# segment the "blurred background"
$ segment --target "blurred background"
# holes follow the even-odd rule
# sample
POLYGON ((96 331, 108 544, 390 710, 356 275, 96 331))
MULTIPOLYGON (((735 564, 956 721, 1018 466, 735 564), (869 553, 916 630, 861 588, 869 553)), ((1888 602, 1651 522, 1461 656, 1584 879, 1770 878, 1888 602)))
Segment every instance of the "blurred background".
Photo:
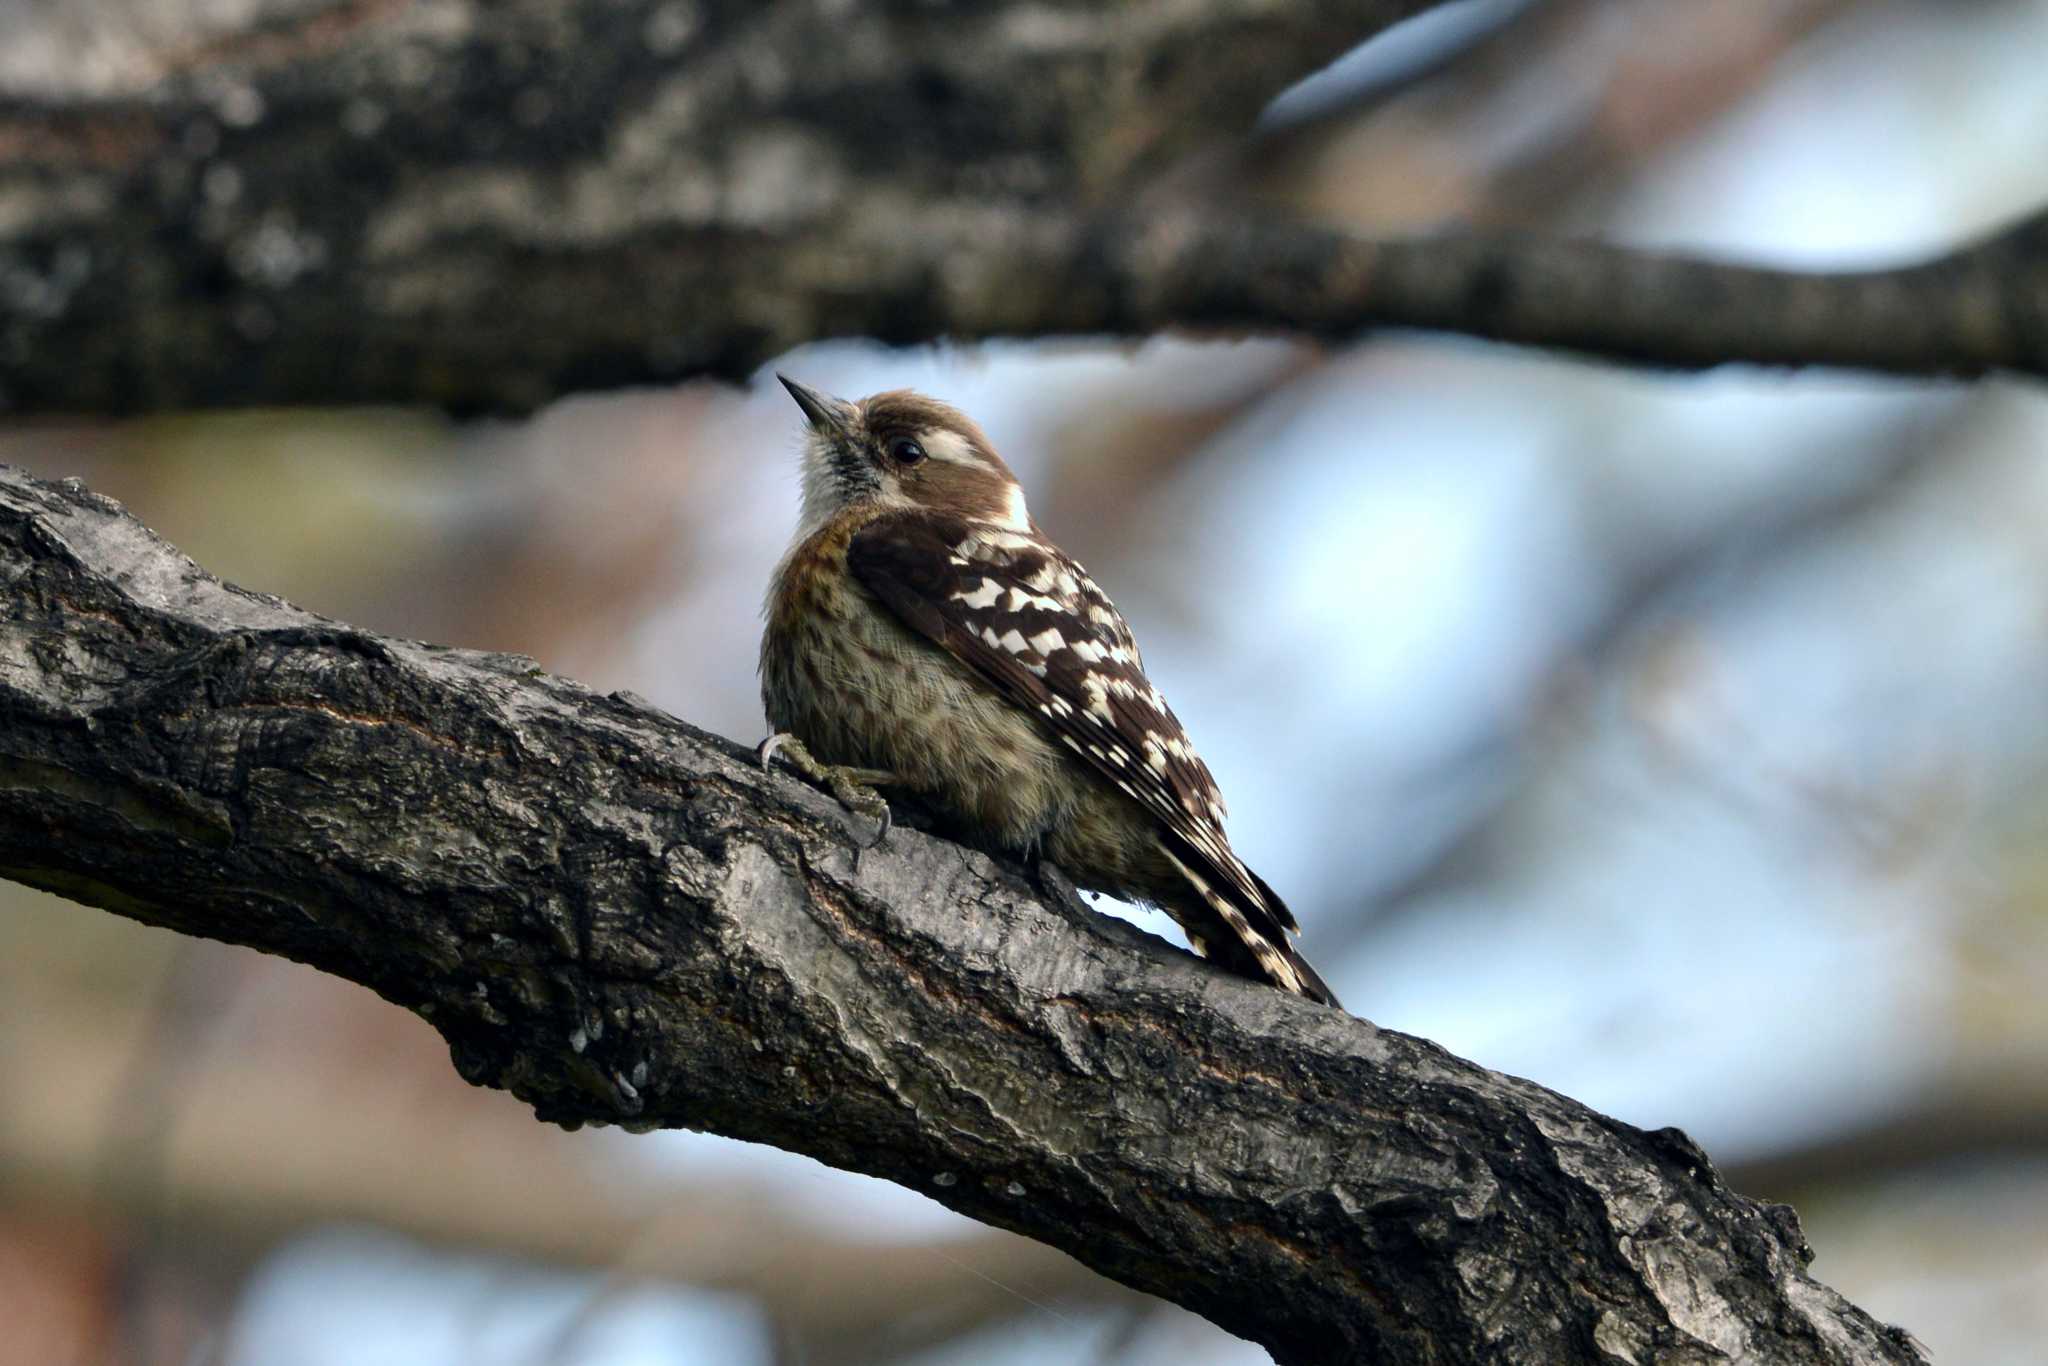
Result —
MULTIPOLYGON (((1826 1281, 1955 1363, 2039 1362, 2048 1320, 2048 396, 2017 382, 1959 386, 1732 371, 1676 378, 1438 338, 1387 334, 1337 352, 1269 341, 884 349, 854 340, 803 348, 774 367, 847 396, 910 384, 975 414, 1025 480, 1036 516, 1116 597, 1232 802, 1234 842, 1301 913, 1307 953, 1357 1012, 1642 1125, 1686 1128, 1744 1192, 1797 1206, 1826 1281)), ((359 989, 280 960, 158 932, 0 883, 0 1362, 329 1366, 1259 1362, 1262 1351, 904 1190, 706 1135, 554 1132, 507 1096, 463 1085, 429 1027, 359 989)), ((1273 103, 1254 155, 1213 168, 1284 209, 1383 235, 1461 225, 1578 234, 1820 270, 1912 260, 2048 202, 2048 0, 1467 0, 1385 35, 1273 103)), ((527 654, 600 690, 630 688, 694 723, 750 743, 764 732, 753 671, 761 591, 795 521, 798 414, 765 371, 752 383, 572 399, 525 422, 458 425, 419 411, 263 412, 139 422, 0 426, 0 460, 86 479, 220 575, 378 631, 527 654)))

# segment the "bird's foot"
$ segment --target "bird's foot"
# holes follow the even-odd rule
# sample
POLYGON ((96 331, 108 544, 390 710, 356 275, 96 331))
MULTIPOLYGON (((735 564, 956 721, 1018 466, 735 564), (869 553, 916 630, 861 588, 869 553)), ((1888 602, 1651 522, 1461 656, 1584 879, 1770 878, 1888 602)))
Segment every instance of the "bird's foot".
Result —
POLYGON ((881 844, 891 828, 892 818, 888 803, 875 788, 879 785, 895 782, 895 775, 889 771, 842 765, 826 765, 817 760, 796 736, 786 731, 769 736, 757 749, 756 758, 763 768, 770 768, 778 756, 815 784, 825 789, 846 808, 875 820, 878 827, 873 837, 860 847, 871 850, 881 844))

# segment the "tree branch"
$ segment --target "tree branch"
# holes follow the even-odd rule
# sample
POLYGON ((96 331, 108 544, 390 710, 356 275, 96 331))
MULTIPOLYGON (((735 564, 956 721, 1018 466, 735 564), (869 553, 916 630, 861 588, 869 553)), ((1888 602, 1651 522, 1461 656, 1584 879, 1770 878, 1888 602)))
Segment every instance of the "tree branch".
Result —
POLYGON ((547 1121, 707 1128, 894 1180, 972 1217, 1052 1243, 1123 1283, 1176 1301, 1294 1362, 1525 1360, 1911 1362, 1910 1343, 1808 1278, 1796 1217, 1734 1194, 1678 1131, 1643 1132, 1419 1041, 1223 974, 1120 923, 1040 898, 1010 868, 911 830, 856 858, 847 816, 817 792, 757 769, 744 752, 622 695, 598 697, 523 660, 376 637, 214 581, 107 500, 0 469, 0 874, 144 921, 290 956, 367 985, 435 1025, 465 1078, 513 1091, 547 1121))
POLYGON ((1671 368, 1698 369, 1734 362, 1781 366, 1826 365, 1904 374, 1975 376, 2002 369, 2048 376, 2048 213, 1934 261, 1893 269, 1835 274, 1783 271, 1578 241, 1471 235, 1379 243, 1311 225, 1220 218, 1194 209, 1119 220, 1032 253, 1027 243, 1007 256, 1019 274, 1003 297, 1014 312, 994 330, 1032 334, 1100 331, 1138 335, 1179 327, 1288 331, 1338 342, 1379 325, 1435 329, 1671 368), (1027 276, 1064 281, 1067 287, 1034 294, 1021 286, 1027 276))
POLYGON ((972 297, 928 306, 923 296, 976 290, 1013 225, 1124 194, 1193 148, 1248 127, 1270 96, 1368 36, 1444 0, 1215 0, 1106 8, 1073 0, 761 5, 751 0, 434 0, 250 0, 224 21, 218 5, 83 0, 59 10, 0 16, 0 410, 126 412, 255 403, 430 402, 461 408, 530 408, 572 389, 746 369, 795 343, 842 330, 975 334, 972 297))
POLYGON ((2048 249, 2041 224, 1927 266, 1866 274, 1809 275, 1571 242, 1476 236, 1378 243, 1307 225, 1232 217, 1210 203, 1176 202, 1160 176, 1195 150, 1242 136, 1260 106, 1288 82, 1434 0, 1272 5, 1240 0, 1108 9, 995 0, 944 6, 758 6, 739 0, 388 4, 253 0, 228 34, 195 27, 217 7, 167 8, 151 45, 82 68, 116 73, 87 91, 46 83, 68 63, 8 32, 20 62, 0 58, 0 411, 121 413, 241 404, 436 403, 459 410, 532 408, 573 390, 747 372, 793 345, 842 334, 913 343, 940 336, 1148 335, 1161 329, 1215 327, 1344 339, 1379 325, 1429 328, 1668 366, 1828 364, 1916 374, 2048 373, 2048 249))

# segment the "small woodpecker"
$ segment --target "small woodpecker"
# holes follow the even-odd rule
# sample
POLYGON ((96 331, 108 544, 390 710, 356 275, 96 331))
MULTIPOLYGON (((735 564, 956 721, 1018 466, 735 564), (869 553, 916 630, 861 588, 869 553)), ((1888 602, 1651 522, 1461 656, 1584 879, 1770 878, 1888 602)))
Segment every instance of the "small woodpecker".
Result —
POLYGON ((849 402, 780 376, 806 417, 800 525, 770 584, 760 662, 764 705, 773 734, 761 749, 764 763, 779 752, 849 805, 887 817, 877 785, 916 792, 961 839, 1000 852, 1049 860, 1078 886, 1161 907, 1180 924, 1197 953, 1229 970, 1334 1006, 1337 999, 1290 942, 1299 927, 1281 898, 1234 854, 1224 833, 1225 804, 1212 776, 1143 666, 1132 631, 1099 586, 1035 526, 1019 483, 975 423, 955 408, 904 389, 849 402))

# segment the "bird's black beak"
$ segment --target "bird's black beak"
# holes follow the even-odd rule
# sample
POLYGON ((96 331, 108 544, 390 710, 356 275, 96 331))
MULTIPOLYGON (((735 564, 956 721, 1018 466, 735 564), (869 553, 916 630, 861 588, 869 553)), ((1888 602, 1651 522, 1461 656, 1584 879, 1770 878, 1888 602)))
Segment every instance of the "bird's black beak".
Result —
POLYGON ((777 377, 803 411, 813 429, 828 436, 850 437, 855 405, 777 373, 777 377))

